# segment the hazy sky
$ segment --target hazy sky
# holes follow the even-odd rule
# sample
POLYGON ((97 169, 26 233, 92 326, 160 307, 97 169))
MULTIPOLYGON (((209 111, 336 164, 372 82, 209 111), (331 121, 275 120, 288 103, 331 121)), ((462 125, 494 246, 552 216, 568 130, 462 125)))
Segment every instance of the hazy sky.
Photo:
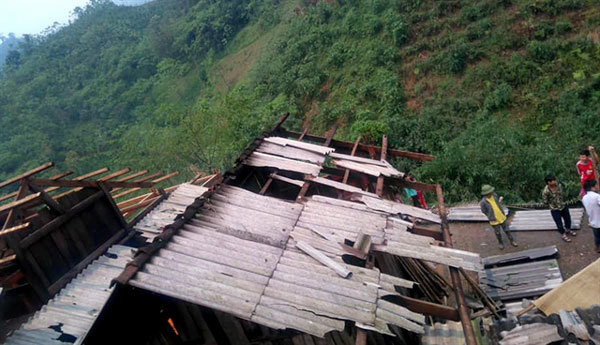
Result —
POLYGON ((0 34, 8 35, 9 32, 13 32, 18 36, 25 34, 38 34, 48 27, 53 25, 54 21, 63 24, 68 23, 71 13, 76 6, 83 7, 89 0, 0 0, 0 34))

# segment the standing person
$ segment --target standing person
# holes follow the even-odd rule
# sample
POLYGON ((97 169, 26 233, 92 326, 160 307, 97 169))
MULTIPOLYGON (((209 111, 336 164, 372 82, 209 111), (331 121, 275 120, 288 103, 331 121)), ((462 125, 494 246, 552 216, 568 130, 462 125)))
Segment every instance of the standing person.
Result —
MULTIPOLYGON (((419 202, 417 190, 411 188, 405 187, 404 189, 405 193, 407 196, 412 202, 413 206, 417 207, 421 207, 419 202)), ((404 180, 408 182, 412 182, 417 181, 411 175, 407 174, 404 176, 404 180)))
POLYGON ((584 189, 586 193, 582 200, 585 209, 589 219, 589 224, 592 229, 597 253, 600 253, 600 194, 598 194, 598 182, 595 180, 587 180, 584 184, 584 189))
POLYGON ((569 209, 563 199, 563 190, 561 185, 557 181, 556 177, 552 175, 545 176, 546 185, 542 192, 542 198, 543 202, 549 209, 562 239, 566 242, 571 242, 571 239, 566 235, 576 236, 576 232, 571 230, 571 219, 569 209), (563 224, 563 219, 564 221, 564 227, 563 224))
POLYGON ((594 165, 591 155, 591 150, 594 154, 594 158, 597 163, 598 161, 598 156, 593 147, 589 145, 588 149, 585 149, 580 152, 579 160, 576 164, 576 168, 581 181, 581 185, 580 198, 581 198, 585 195, 584 186, 585 181, 590 180, 596 180, 594 165))
POLYGON ((505 233, 510 242, 514 247, 518 246, 511 234, 506 223, 506 216, 501 205, 502 197, 498 198, 498 194, 494 193, 495 188, 486 184, 482 186, 481 191, 482 198, 480 202, 481 212, 486 215, 493 228, 499 244, 499 248, 503 251, 504 247, 501 231, 505 233))

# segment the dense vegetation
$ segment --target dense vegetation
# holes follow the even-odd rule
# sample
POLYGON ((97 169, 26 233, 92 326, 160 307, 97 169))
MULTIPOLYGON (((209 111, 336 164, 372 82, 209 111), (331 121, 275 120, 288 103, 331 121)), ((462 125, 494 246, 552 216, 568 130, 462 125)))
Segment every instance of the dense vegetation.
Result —
POLYGON ((289 125, 299 129, 305 120, 315 132, 323 132, 336 122, 341 126, 337 137, 352 140, 359 134, 376 143, 384 132, 389 134, 391 146, 438 155, 434 162, 418 166, 405 161, 394 162, 402 168, 411 169, 421 180, 442 182, 450 201, 470 200, 477 197, 481 183, 492 183, 513 202, 537 200, 545 173, 557 174, 573 197, 579 190, 574 165, 580 146, 600 142, 600 9, 594 0, 495 0, 457 1, 373 0, 302 1, 252 0, 220 1, 200 0, 156 1, 140 7, 124 8, 99 0, 78 11, 75 23, 47 36, 28 38, 4 69, 0 81, 0 179, 51 158, 62 166, 81 171, 104 165, 188 170, 192 164, 203 170, 228 167, 249 140, 286 110, 294 114, 289 125))

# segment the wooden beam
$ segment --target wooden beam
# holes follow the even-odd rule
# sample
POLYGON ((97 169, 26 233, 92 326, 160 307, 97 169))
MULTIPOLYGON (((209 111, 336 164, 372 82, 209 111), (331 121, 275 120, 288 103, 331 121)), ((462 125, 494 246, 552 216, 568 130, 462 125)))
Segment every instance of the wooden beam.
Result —
POLYGON ((152 187, 155 182, 122 182, 110 181, 102 182, 86 180, 61 180, 37 179, 31 179, 30 182, 36 185, 41 186, 47 186, 70 187, 78 187, 99 188, 99 183, 103 183, 105 185, 110 188, 114 187, 131 188, 148 188, 152 187))
MULTIPOLYGON (((178 175, 180 173, 177 171, 171 173, 161 177, 153 180, 149 182, 152 185, 159 183, 163 181, 171 178, 178 175)), ((112 197, 115 199, 117 199, 126 195, 128 195, 137 191, 141 189, 143 187, 135 187, 117 194, 112 197)), ((141 183, 148 183, 148 182, 138 182, 141 183)))
POLYGON ((20 199, 4 205, 0 206, 0 213, 1 213, 23 205, 35 200, 39 200, 41 196, 41 193, 36 193, 27 196, 20 199))
POLYGON ((1 188, 16 182, 24 178, 26 178, 37 173, 47 169, 53 166, 55 164, 52 162, 48 162, 36 168, 30 170, 26 172, 14 177, 0 183, 0 188, 1 188))
POLYGON ((426 236, 434 238, 436 240, 440 241, 444 241, 443 233, 440 231, 432 229, 418 225, 414 225, 413 224, 411 233, 418 235, 426 236))
MULTIPOLYGON (((380 158, 382 161, 387 159, 387 154, 388 140, 386 135, 383 135, 382 140, 381 153, 380 158)), ((380 197, 381 197, 383 193, 384 177, 385 176, 381 175, 377 177, 376 192, 376 194, 380 197)))
POLYGON ((40 194, 42 200, 52 209, 57 212, 61 214, 65 213, 65 211, 64 207, 56 202, 50 195, 33 183, 29 181, 29 188, 33 191, 40 194))
POLYGON ((391 184, 392 185, 404 188, 404 187, 422 191, 427 192, 436 193, 436 185, 419 182, 406 181, 401 179, 388 179, 387 183, 391 184))
POLYGON ((108 175, 102 177, 97 180, 100 181, 108 181, 112 179, 123 175, 126 174, 132 170, 129 168, 125 168, 108 175))
MULTIPOLYGON (((146 181, 154 179, 162 175, 162 173, 160 172, 158 172, 133 181, 134 182, 146 182, 146 181)), ((124 189, 122 188, 113 188, 111 191, 112 194, 114 194, 118 191, 124 189)))
POLYGON ((116 233, 109 239, 80 262, 55 282, 49 286, 48 291, 51 296, 59 292, 70 280, 76 276, 90 263, 96 259, 105 251, 117 241, 125 234, 125 229, 121 229, 116 233))
POLYGON ((124 214, 137 211, 137 210, 153 203, 156 199, 160 197, 160 195, 157 195, 157 196, 147 199, 131 206, 119 209, 124 214))
POLYGON ((458 311, 454 308, 444 305, 433 303, 418 299, 402 295, 391 295, 385 298, 385 299, 405 307, 414 312, 426 315, 434 316, 453 321, 460 321, 460 317, 458 311))
MULTIPOLYGON (((98 175, 108 171, 110 170, 106 167, 105 168, 99 169, 95 171, 82 175, 73 178, 74 181, 79 181, 98 175)), ((45 189, 45 192, 49 193, 59 189, 61 187, 50 187, 45 189)), ((64 195, 69 194, 72 192, 70 191, 67 192, 56 196, 53 196, 54 199, 58 199, 64 195)))
POLYGON ((309 132, 310 128, 310 126, 308 123, 304 128, 302 133, 298 139, 298 141, 302 141, 305 135, 309 132))
POLYGON ((273 182, 273 178, 274 177, 270 176, 263 186, 259 192, 259 195, 264 195, 272 183, 273 182))
MULTIPOLYGON (((54 180, 57 180, 69 175, 73 173, 72 171, 68 170, 64 172, 53 176, 48 179, 54 180)), ((1 197, 0 198, 0 202, 17 196, 17 191, 8 194, 1 197)))
MULTIPOLYGON (((466 345, 475 345, 477 344, 467 305, 465 299, 463 291, 461 278, 458 269, 454 267, 449 267, 452 282, 454 289, 460 319, 465 337, 466 345)), ((446 247, 451 248, 453 247, 447 217, 447 213, 444 202, 443 193, 441 185, 437 184, 436 187, 436 191, 438 203, 438 207, 441 220, 441 227, 446 247)))
MULTIPOLYGON (((139 171, 130 175, 126 176, 116 180, 118 182, 123 182, 128 181, 132 179, 146 174, 147 172, 148 174, 148 170, 142 170, 140 171, 139 171)), ((139 181, 142 182, 144 181, 139 181)))
POLYGON ((325 139, 323 146, 327 146, 326 147, 330 146, 334 136, 337 130, 338 126, 337 124, 334 124, 328 133, 325 139))
POLYGON ((0 232, 0 237, 3 237, 20 231, 26 229, 30 226, 30 223, 29 222, 22 224, 18 225, 8 228, 6 228, 1 231, 0 232))
POLYGON ((104 191, 99 191, 94 194, 88 197, 82 201, 75 205, 69 210, 62 215, 53 219, 20 241, 20 247, 26 248, 51 232, 85 209, 93 204, 93 203, 104 195, 104 191))
MULTIPOLYGON (((29 191, 29 186, 26 178, 24 178, 20 180, 20 185, 18 190, 17 191, 16 199, 15 202, 19 200, 24 198, 25 196, 29 191)), ((11 208, 6 218, 2 228, 3 230, 12 225, 15 215, 15 209, 11 208)))
POLYGON ((104 193, 116 216, 121 224, 122 228, 127 230, 128 228, 128 224, 126 220, 124 218, 115 201, 111 195, 107 186, 108 182, 99 182, 99 186, 100 188, 104 193))
MULTIPOLYGON (((354 156, 362 138, 362 135, 358 135, 358 136, 354 144, 350 155, 353 156, 354 156)), ((350 172, 350 169, 345 169, 344 176, 342 182, 342 183, 346 184, 348 180, 350 172)))
MULTIPOLYGON (((388 155, 395 157, 402 157, 420 161, 433 161, 435 158, 435 156, 427 154, 413 152, 394 149, 388 149, 388 155)), ((338 148, 342 148, 350 150, 353 146, 353 142, 348 142, 336 140, 331 140, 331 147, 338 148)), ((358 149, 363 152, 369 152, 369 150, 373 150, 375 153, 379 153, 382 149, 380 147, 361 144, 359 144, 358 149)), ((312 141, 320 143, 324 143, 326 139, 325 137, 307 134, 305 138, 312 141)), ((284 134, 291 138, 298 138, 301 133, 285 130, 284 134)))

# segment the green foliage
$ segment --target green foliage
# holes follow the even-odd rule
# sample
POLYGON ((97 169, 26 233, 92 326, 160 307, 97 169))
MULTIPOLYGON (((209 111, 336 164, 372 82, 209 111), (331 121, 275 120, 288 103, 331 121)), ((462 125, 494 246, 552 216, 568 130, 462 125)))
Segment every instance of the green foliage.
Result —
POLYGON ((106 165, 183 171, 186 178, 190 164, 204 170, 229 168, 244 147, 284 111, 292 114, 285 126, 297 130, 308 119, 312 132, 321 133, 338 124, 337 138, 353 141, 360 134, 368 142, 379 144, 386 133, 391 147, 437 155, 435 162, 419 164, 404 159, 392 162, 428 182, 442 182, 449 202, 477 199, 481 183, 492 183, 510 202, 537 201, 545 174, 556 173, 571 198, 578 194, 578 181, 572 170, 579 147, 600 142, 600 45, 594 40, 600 18, 598 8, 590 0, 528 0, 517 2, 503 0, 453 1, 378 0, 298 1, 292 0, 180 1, 158 0, 143 6, 122 8, 102 0, 75 11, 78 19, 71 25, 42 37, 25 36, 0 77, 0 126, 11 130, 0 131, 0 179, 52 159, 61 167, 84 172, 106 165))

